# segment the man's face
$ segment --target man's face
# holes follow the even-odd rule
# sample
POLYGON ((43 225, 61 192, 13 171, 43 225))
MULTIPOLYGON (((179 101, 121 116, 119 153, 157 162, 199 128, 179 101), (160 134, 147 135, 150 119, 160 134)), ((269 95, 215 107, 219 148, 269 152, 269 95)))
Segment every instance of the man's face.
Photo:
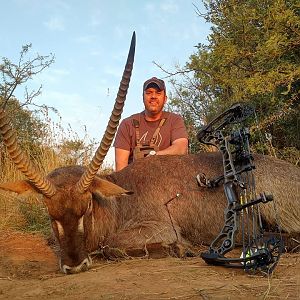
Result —
POLYGON ((164 105, 166 102, 167 98, 164 90, 160 90, 156 88, 150 87, 145 90, 143 95, 143 99, 145 107, 145 108, 150 114, 154 115, 160 113, 163 109, 164 105))

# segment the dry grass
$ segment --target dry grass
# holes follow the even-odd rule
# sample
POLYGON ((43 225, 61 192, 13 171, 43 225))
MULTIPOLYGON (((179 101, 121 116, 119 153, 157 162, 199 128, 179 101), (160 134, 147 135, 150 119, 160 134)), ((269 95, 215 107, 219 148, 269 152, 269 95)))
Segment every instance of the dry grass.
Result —
POLYGON ((8 230, 10 229, 20 231, 38 232, 46 236, 50 236, 50 224, 46 208, 41 200, 37 198, 33 197, 29 197, 23 198, 16 195, 12 193, 0 191, 0 231, 8 230))
POLYGON ((18 201, 16 197, 10 193, 5 193, 7 192, 0 191, 0 231, 2 231, 6 229, 17 229, 15 228, 24 226, 25 222, 24 217, 20 214, 18 206, 18 201))

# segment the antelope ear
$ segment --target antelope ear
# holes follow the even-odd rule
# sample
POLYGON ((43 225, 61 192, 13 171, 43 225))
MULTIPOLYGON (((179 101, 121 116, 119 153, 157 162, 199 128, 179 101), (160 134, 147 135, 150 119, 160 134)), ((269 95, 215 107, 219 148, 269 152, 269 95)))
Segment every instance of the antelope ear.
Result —
POLYGON ((91 192, 94 192, 102 194, 102 195, 107 197, 112 196, 129 195, 133 194, 133 192, 126 190, 119 186, 113 183, 106 180, 95 177, 90 187, 91 192))
POLYGON ((27 181, 23 180, 19 180, 21 181, 2 183, 0 183, 0 189, 7 191, 9 191, 14 192, 18 194, 22 194, 30 192, 38 193, 36 189, 27 181))

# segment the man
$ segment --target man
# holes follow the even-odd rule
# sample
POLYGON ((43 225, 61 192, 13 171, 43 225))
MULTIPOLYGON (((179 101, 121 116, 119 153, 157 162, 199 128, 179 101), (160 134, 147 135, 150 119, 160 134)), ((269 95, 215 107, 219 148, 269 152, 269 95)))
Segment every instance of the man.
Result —
POLYGON ((133 115, 123 120, 120 125, 114 142, 116 171, 121 170, 134 160, 151 155, 168 155, 183 154, 187 153, 188 145, 188 137, 182 117, 173 113, 162 111, 167 100, 166 90, 164 81, 155 77, 146 80, 143 86, 143 100, 145 108, 143 112, 133 115))

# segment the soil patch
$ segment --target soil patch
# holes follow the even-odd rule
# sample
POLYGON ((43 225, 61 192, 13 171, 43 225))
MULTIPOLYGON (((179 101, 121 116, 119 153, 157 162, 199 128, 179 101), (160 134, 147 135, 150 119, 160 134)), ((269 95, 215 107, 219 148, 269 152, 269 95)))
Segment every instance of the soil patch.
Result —
POLYGON ((2 233, 0 235, 0 299, 129 299, 300 299, 300 254, 284 254, 271 277, 246 274, 243 270, 229 269, 223 267, 207 266, 201 258, 178 259, 174 258, 154 259, 133 259, 116 262, 97 261, 91 270, 83 273, 72 275, 64 275, 59 272, 55 254, 42 237, 35 235, 10 232, 2 233))

